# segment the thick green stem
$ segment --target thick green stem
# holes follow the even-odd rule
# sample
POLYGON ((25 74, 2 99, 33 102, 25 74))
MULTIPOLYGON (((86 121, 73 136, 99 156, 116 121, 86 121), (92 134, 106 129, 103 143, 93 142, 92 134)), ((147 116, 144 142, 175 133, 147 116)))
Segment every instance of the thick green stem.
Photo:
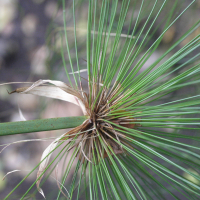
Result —
POLYGON ((81 116, 77 117, 65 117, 57 118, 41 119, 25 121, 13 122, 0 123, 0 136, 9 135, 26 133, 35 132, 45 131, 62 129, 71 128, 73 128, 82 124, 85 119, 86 121, 87 117, 85 116, 81 116))

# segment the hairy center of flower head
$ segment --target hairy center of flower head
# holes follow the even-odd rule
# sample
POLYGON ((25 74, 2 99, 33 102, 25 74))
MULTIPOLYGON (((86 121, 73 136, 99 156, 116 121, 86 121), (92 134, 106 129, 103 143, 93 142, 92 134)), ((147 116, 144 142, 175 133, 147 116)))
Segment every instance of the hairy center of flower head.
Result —
MULTIPOLYGON (((80 128, 80 132, 82 132, 81 137, 81 141, 80 146, 81 144, 80 159, 86 159, 89 161, 94 162, 93 157, 95 155, 100 158, 104 158, 125 152, 122 146, 128 144, 126 133, 126 128, 133 128, 137 125, 133 123, 137 120, 132 118, 130 113, 129 113, 124 109, 115 109, 115 107, 119 101, 123 96, 116 96, 116 91, 110 92, 106 90, 103 90, 100 96, 92 95, 92 101, 95 102, 95 105, 91 103, 90 107, 88 101, 84 101, 83 101, 89 115, 89 119, 82 124, 80 128)), ((87 100, 89 95, 85 95, 87 98, 87 100)))

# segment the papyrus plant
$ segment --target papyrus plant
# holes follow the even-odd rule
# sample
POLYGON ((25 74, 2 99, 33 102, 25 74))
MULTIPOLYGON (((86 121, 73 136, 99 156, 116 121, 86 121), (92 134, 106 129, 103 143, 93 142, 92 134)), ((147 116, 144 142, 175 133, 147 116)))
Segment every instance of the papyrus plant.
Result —
MULTIPOLYGON (((57 180, 59 190, 57 199, 120 199, 200 199, 200 180, 199 129, 200 95, 197 90, 192 94, 189 90, 195 86, 199 86, 200 70, 199 58, 200 36, 198 31, 200 23, 199 18, 193 24, 187 25, 187 30, 152 63, 151 59, 155 53, 160 51, 162 40, 171 27, 176 25, 187 10, 196 5, 195 0, 189 3, 182 1, 143 1, 119 1, 115 0, 111 1, 104 0, 100 1, 91 0, 85 1, 71 1, 67 7, 63 1, 63 16, 64 28, 58 28, 61 42, 60 49, 61 56, 68 80, 64 82, 52 80, 39 80, 28 87, 16 89, 13 93, 26 93, 64 100, 75 104, 81 108, 84 116, 80 124, 75 126, 69 131, 64 133, 49 145, 42 154, 41 161, 35 169, 39 167, 36 180, 30 188, 21 198, 25 198, 36 183, 38 191, 45 196, 41 188, 42 178, 47 169, 51 169, 49 175, 53 170, 57 171, 59 162, 69 157, 68 161, 63 165, 61 180, 57 180), (82 14, 87 7, 87 27, 77 27, 82 18, 82 14), (65 183, 70 171, 74 171, 70 184, 65 183), (155 37, 155 33, 162 28, 161 33, 155 37), (53 154, 56 149, 60 149, 58 154, 53 154), (76 162, 76 168, 71 167, 76 162), (87 89, 83 86, 87 83, 87 89), (84 53, 80 50, 84 48, 84 53), (87 77, 83 77, 87 72, 87 77)), ((12 192, 4 199, 8 199, 12 192)))

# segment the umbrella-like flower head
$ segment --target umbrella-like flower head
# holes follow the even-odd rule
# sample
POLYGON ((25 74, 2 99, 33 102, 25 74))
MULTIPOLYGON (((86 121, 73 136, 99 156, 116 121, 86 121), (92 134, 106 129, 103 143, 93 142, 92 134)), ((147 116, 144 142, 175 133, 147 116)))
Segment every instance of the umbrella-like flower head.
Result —
POLYGON ((175 9, 179 8, 177 1, 172 4, 168 1, 138 1, 133 5, 129 0, 121 1, 88 1, 88 7, 87 30, 76 27, 77 16, 81 15, 81 8, 77 14, 75 0, 71 11, 65 12, 65 0, 63 0, 63 9, 64 33, 60 32, 61 42, 61 55, 68 79, 69 85, 60 81, 46 80, 39 80, 29 87, 25 88, 19 88, 13 92, 38 95, 58 99, 72 103, 80 107, 86 119, 83 123, 60 136, 47 147, 43 153, 37 176, 36 184, 40 193, 44 196, 40 183, 45 172, 53 163, 55 168, 63 157, 68 156, 69 160, 64 168, 62 181, 59 185, 60 191, 70 199, 76 195, 79 199, 82 185, 85 190, 87 199, 163 199, 178 198, 177 193, 186 199, 199 199, 200 182, 199 143, 199 137, 195 135, 199 129, 200 119, 199 114, 200 96, 198 90, 193 95, 191 88, 199 84, 200 68, 199 59, 200 37, 199 32, 188 41, 188 36, 198 30, 200 21, 199 20, 191 27, 175 42, 160 55, 159 47, 163 38, 168 31, 195 1, 193 1, 181 11, 175 9), (73 163, 76 163, 70 188, 67 196, 63 189, 73 163), (78 49, 79 43, 86 46, 85 54, 87 69, 83 69, 79 57, 82 46, 78 49), (66 16, 71 12, 72 16, 74 27, 67 27, 66 16), (51 163, 50 158, 55 149, 62 145, 64 146, 51 163), (66 63, 65 58, 64 44, 66 45, 69 67, 66 63), (87 81, 87 89, 83 89, 82 80, 87 81), (163 30, 157 37, 158 26, 163 30), (81 73, 87 72, 87 78, 82 77, 81 73), (78 37, 78 32, 82 33, 83 40, 78 37), (168 7, 167 12, 162 13, 164 7, 168 7), (186 177, 192 177, 196 181, 191 181, 186 177), (72 35, 74 47, 70 44, 72 35), (182 91, 180 95, 174 91, 182 91), (69 34, 72 30, 75 34, 69 34), (71 53, 75 53, 73 59, 71 53), (72 155, 68 154, 72 149, 72 155), (70 67, 72 72, 68 73, 70 67), (75 78, 73 82, 70 77, 75 78))
POLYGON ((125 152, 122 146, 128 143, 128 139, 125 133, 115 130, 115 128, 119 128, 119 126, 130 128, 136 127, 135 123, 136 119, 128 115, 131 114, 123 110, 117 113, 113 107, 124 97, 124 91, 118 86, 114 89, 110 89, 104 88, 103 84, 99 82, 93 82, 92 87, 93 87, 91 97, 93 103, 90 104, 89 99, 90 94, 88 94, 82 90, 77 90, 70 86, 60 81, 46 80, 38 80, 29 87, 19 88, 10 93, 32 94, 66 101, 74 104, 78 106, 82 109, 84 115, 88 117, 82 124, 59 137, 48 146, 43 153, 41 159, 42 163, 40 164, 37 176, 38 180, 37 185, 39 192, 44 196, 42 189, 39 186, 44 171, 48 165, 51 155, 59 142, 65 140, 67 141, 77 137, 77 141, 73 146, 78 148, 77 155, 82 164, 86 160, 92 163, 98 162, 99 159, 103 159, 109 155, 120 154, 125 152), (97 161, 94 160, 93 156, 97 157, 97 161), (102 89, 100 96, 98 92, 102 89), (108 115, 112 113, 112 117, 108 115), (124 115, 126 116, 120 116, 120 114, 124 115), (99 153, 100 156, 96 155, 99 153))

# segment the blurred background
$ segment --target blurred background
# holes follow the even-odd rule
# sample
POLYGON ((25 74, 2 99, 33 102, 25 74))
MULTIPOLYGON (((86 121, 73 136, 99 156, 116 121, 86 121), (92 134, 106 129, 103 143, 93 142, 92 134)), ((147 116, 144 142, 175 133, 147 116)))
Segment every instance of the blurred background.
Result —
MULTIPOLYGON (((56 79, 52 76, 51 65, 48 64, 48 59, 52 58, 52 52, 47 43, 47 37, 49 33, 49 29, 53 25, 52 20, 55 16, 58 23, 62 22, 62 9, 58 10, 59 1, 55 0, 0 0, 0 83, 15 82, 33 82, 39 79, 56 79)), ((0 122, 18 121, 22 120, 19 113, 19 107, 27 121, 28 120, 39 118, 46 118, 82 115, 78 107, 61 101, 54 101, 44 98, 36 97, 32 95, 8 95, 7 90, 11 91, 19 87, 25 86, 22 84, 10 84, 8 85, 0 86, 0 122)), ((50 139, 46 142, 30 142, 13 144, 0 153, 0 199, 4 199, 7 194, 36 166, 40 160, 43 151, 53 139, 50 139), (8 175, 3 181, 2 179, 6 173, 14 170, 21 170, 8 175)), ((22 135, 3 137, 0 138, 0 145, 23 140, 30 140, 48 137, 54 137, 64 132, 63 131, 54 131, 46 133, 33 133, 22 135)), ((31 185, 36 180, 36 171, 25 181, 13 195, 13 199, 19 199, 31 185)), ((47 192, 49 188, 57 187, 56 181, 51 177, 43 188, 47 192)), ((43 199, 39 193, 35 199, 43 199)), ((1 146, 0 151, 5 147, 1 146)), ((51 195, 52 200, 55 197, 51 195)), ((62 61, 60 59, 60 66, 62 61)))
MULTIPOLYGON (((60 52, 60 47, 61 41, 55 34, 54 30, 63 24, 62 20, 63 16, 61 1, 53 0, 0 0, 0 83, 17 82, 33 82, 39 79, 48 79, 61 80, 67 83, 67 79, 65 75, 60 52)), ((11 91, 19 87, 25 86, 23 84, 18 83, 0 86, 0 122, 21 121, 19 108, 27 120, 39 118, 46 118, 70 116, 78 116, 83 115, 77 106, 60 101, 55 101, 48 99, 30 95, 8 94, 7 90, 11 91)), ((11 144, 2 152, 3 146, 0 147, 0 199, 3 199, 38 163, 44 150, 53 139, 45 141, 35 141, 11 144), (14 170, 21 170, 11 173, 3 180, 5 174, 14 170)), ((161 44, 160 51, 155 51, 148 63, 147 67, 157 59, 189 27, 200 17, 200 0, 198 0, 190 10, 186 12, 179 22, 171 27, 166 33, 161 44)), ((0 145, 8 144, 16 141, 55 137, 64 132, 62 131, 54 131, 39 133, 32 133, 20 135, 3 137, 0 138, 0 145)), ((26 179, 22 184, 14 193, 13 199, 19 199, 36 179, 36 171, 31 176, 26 179)), ((55 179, 49 178, 43 188, 45 193, 49 193, 49 188, 57 187, 55 179)), ((86 65, 86 51, 80 51, 81 63, 83 69, 86 65)), ((82 12, 83 19, 87 17, 87 9, 83 9, 82 12)), ((155 37, 159 36, 162 32, 162 29, 157 29, 155 37)), ((86 22, 83 20, 79 25, 85 28, 86 22)), ((52 193, 48 199, 55 199, 55 194, 52 193)), ((43 199, 41 195, 37 194, 35 199, 43 199)), ((188 41, 184 41, 179 47, 183 46, 188 41)), ((192 37, 199 34, 200 30, 197 31, 192 37)), ((190 1, 184 1, 186 6, 190 1)), ((167 7, 165 12, 168 12, 169 7, 167 7)))

